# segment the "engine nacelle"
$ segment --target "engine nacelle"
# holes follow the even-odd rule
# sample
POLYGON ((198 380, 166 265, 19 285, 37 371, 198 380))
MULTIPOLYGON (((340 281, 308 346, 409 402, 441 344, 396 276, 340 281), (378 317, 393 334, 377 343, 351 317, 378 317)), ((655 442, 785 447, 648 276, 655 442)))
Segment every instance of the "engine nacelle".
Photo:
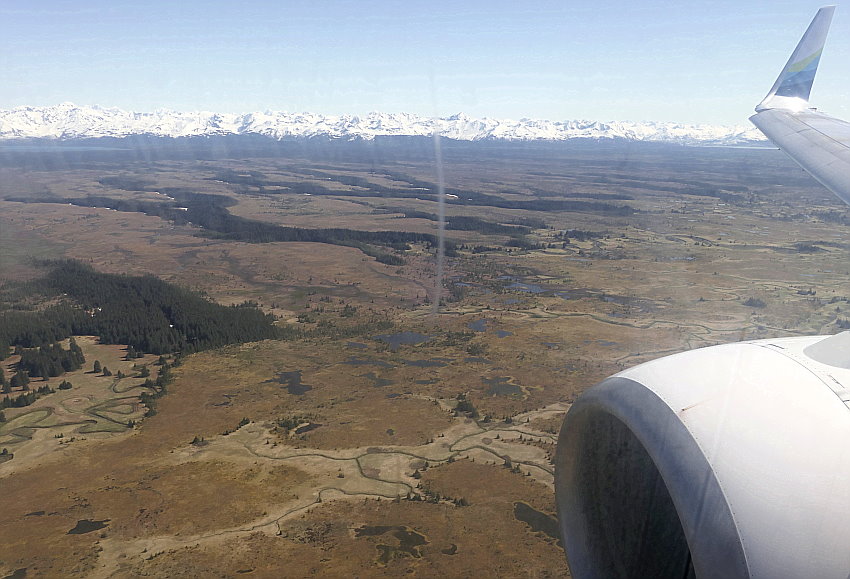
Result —
POLYGON ((578 578, 649 577, 795 578, 808 577, 847 579, 850 574, 850 388, 850 331, 829 337, 783 338, 710 347, 662 358, 619 373, 588 390, 572 406, 561 429, 556 456, 556 495, 562 538, 573 575, 578 578))

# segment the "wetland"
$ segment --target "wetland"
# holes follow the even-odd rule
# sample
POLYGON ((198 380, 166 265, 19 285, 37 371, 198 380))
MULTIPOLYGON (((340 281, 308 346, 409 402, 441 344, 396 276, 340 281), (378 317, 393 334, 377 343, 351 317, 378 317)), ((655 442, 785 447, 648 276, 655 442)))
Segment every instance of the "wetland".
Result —
MULTIPOLYGON (((127 150, 82 150, 64 155, 23 149, 0 158, 0 251, 0 315, 37 317, 66 306, 92 330, 74 337, 86 359, 83 367, 10 385, 0 398, 11 400, 41 389, 28 405, 3 408, 0 426, 0 525, 11 531, 0 543, 0 576, 118 577, 147 575, 180 576, 213 569, 223 575, 277 576, 283 560, 291 576, 306 576, 330 569, 343 576, 570 576, 557 538, 551 461, 563 415, 585 388, 622 369, 672 352, 744 339, 836 332, 847 323, 850 221, 847 209, 775 151, 594 143, 456 144, 445 145, 448 239, 443 285, 437 290, 435 177, 427 143, 286 145, 248 151, 165 147, 142 154, 127 150), (138 309, 111 309, 109 323, 92 324, 106 307, 71 291, 47 292, 44 259, 73 259, 101 275, 137 280, 138 309), (241 332, 215 332, 214 314, 241 332)), ((21 344, 11 344, 0 364, 8 383, 18 370, 21 344)), ((51 337, 67 348, 70 332, 51 337)))

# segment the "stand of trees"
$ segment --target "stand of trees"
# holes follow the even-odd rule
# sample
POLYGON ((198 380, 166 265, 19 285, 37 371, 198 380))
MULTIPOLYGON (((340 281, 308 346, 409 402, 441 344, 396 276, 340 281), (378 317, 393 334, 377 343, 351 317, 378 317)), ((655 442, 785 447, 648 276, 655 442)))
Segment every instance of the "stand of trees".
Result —
POLYGON ((61 304, 49 307, 40 312, 30 312, 13 310, 0 312, 0 359, 9 357, 12 345, 16 345, 25 348, 33 348, 53 343, 66 338, 73 334, 73 329, 83 322, 86 315, 82 310, 69 304, 61 304))
MULTIPOLYGON (((530 233, 530 227, 523 225, 509 225, 485 220, 481 218, 472 216, 447 216, 445 226, 446 230, 469 231, 477 231, 489 235, 507 235, 511 236, 524 235, 530 233)), ((418 218, 437 222, 439 218, 437 214, 422 211, 405 209, 405 208, 388 207, 384 209, 389 213, 401 213, 407 218, 418 218)))
MULTIPOLYGON (((226 208, 235 202, 227 196, 195 193, 179 188, 160 188, 160 192, 174 198, 178 203, 166 203, 119 199, 101 196, 91 196, 83 198, 34 197, 11 198, 9 200, 28 203, 66 203, 86 207, 104 207, 121 211, 138 212, 167 219, 179 224, 194 224, 203 227, 207 236, 254 243, 277 242, 315 242, 356 247, 382 262, 397 265, 400 260, 398 256, 379 251, 368 245, 381 245, 396 248, 411 243, 423 242, 432 245, 437 245, 436 235, 399 231, 366 231, 341 228, 310 229, 282 226, 233 215, 226 208)), ((453 249, 451 242, 446 244, 447 249, 453 249)))
POLYGON ((53 389, 46 385, 44 385, 33 391, 27 391, 15 397, 8 396, 0 399, 0 409, 11 408, 18 408, 28 406, 35 402, 40 396, 46 395, 55 392, 53 389))
MULTIPOLYGON (((257 187, 261 193, 271 193, 268 187, 285 188, 292 192, 300 194, 361 197, 400 198, 423 198, 433 200, 437 198, 438 190, 436 184, 400 173, 384 172, 381 173, 393 180, 409 184, 412 188, 395 188, 374 183, 362 177, 330 173, 314 170, 301 169, 300 172, 324 179, 328 179, 350 186, 360 188, 343 191, 327 188, 316 183, 299 181, 294 182, 269 180, 260 172, 244 174, 231 170, 219 171, 213 179, 237 185, 257 187)), ((443 192, 448 196, 445 200, 447 204, 470 206, 486 206, 503 208, 548 211, 556 210, 599 213, 607 215, 628 216, 635 212, 633 207, 626 205, 616 205, 604 202, 567 199, 544 199, 514 200, 470 190, 447 187, 443 192)), ((709 190, 713 196, 719 196, 715 189, 709 190)), ((706 194, 701 187, 698 194, 706 194)), ((587 197, 593 195, 581 195, 587 197)))
POLYGON ((51 367, 72 363, 82 355, 74 350, 60 355, 53 343, 72 335, 98 335, 105 344, 129 344, 135 351, 162 354, 180 351, 187 353, 218 347, 227 344, 283 337, 285 332, 273 326, 273 318, 249 303, 228 307, 212 303, 196 293, 162 281, 153 276, 130 276, 101 273, 75 260, 50 262, 51 270, 41 283, 45 291, 59 296, 65 294, 67 303, 49 307, 41 312, 5 312, 0 315, 0 356, 6 357, 12 345, 38 350, 24 350, 23 368, 30 368, 31 375, 51 375, 51 367))
POLYGON ((66 372, 74 371, 82 367, 85 360, 82 350, 71 337, 69 349, 65 350, 57 343, 32 349, 22 349, 21 354, 21 359, 18 365, 18 370, 27 372, 30 377, 41 377, 46 378, 59 376, 66 372))

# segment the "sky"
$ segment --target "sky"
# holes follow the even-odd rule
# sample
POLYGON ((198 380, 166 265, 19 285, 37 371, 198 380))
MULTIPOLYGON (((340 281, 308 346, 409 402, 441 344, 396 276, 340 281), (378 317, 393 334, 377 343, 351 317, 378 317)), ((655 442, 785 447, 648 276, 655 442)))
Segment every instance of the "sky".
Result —
MULTIPOLYGON (((160 109, 238 113, 264 110, 359 115, 374 111, 442 117, 462 112, 472 117, 648 121, 742 125, 769 89, 820 4, 806 0, 672 2, 668 0, 453 1, 433 0, 280 0, 276 1, 162 0, 0 0, 0 107, 45 106, 68 102, 141 111, 160 109)), ((850 118, 850 77, 842 63, 850 58, 850 6, 837 11, 811 99, 823 111, 850 118)))

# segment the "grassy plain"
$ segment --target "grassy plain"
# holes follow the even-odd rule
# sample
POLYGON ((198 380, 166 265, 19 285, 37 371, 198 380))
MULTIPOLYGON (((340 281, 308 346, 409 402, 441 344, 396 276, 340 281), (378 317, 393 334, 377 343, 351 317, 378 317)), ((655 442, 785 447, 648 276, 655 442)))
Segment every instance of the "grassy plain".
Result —
MULTIPOLYGON (((39 273, 27 257, 74 256, 102 271, 155 275, 205 293, 224 305, 251 299, 301 333, 291 340, 235 345, 186 357, 153 416, 143 417, 138 378, 115 379, 86 373, 94 359, 134 376, 121 348, 80 337, 88 367, 67 377, 75 388, 45 396, 28 408, 6 409, 0 444, 16 456, 0 465, 0 525, 9 531, 0 543, 0 577, 26 568, 26 576, 399 576, 565 576, 569 573, 553 529, 552 454, 560 421, 572 400, 587 387, 622 368, 674 351, 743 339, 836 331, 845 320, 850 222, 843 206, 774 151, 587 145, 497 149, 447 148, 446 179, 458 199, 448 203, 447 214, 530 228, 522 237, 472 230, 447 232, 461 249, 447 261, 443 304, 434 315, 435 251, 421 243, 399 252, 403 265, 381 264, 354 247, 304 242, 246 243, 153 216, 63 203, 65 199, 93 196, 169 203, 159 189, 173 187, 229 197, 233 215, 283 226, 435 232, 436 223, 426 216, 404 217, 404 211, 436 214, 436 204, 421 185, 434 179, 429 161, 400 153, 384 163, 271 157, 70 165, 57 171, 0 167, 0 240, 15 247, 3 261, 1 296, 10 301, 17 283, 39 273), (99 183, 107 177, 144 179, 136 190, 99 183), (289 183, 323 187, 310 196, 289 183), (582 202, 556 210, 543 202, 582 202), (108 419, 93 417, 91 409, 107 409, 108 419), (92 422, 117 425, 92 432, 92 422), (10 201, 24 196, 54 203, 10 201)), ((154 356, 138 361, 156 371, 154 356)), ((3 361, 9 376, 15 357, 3 361)))

